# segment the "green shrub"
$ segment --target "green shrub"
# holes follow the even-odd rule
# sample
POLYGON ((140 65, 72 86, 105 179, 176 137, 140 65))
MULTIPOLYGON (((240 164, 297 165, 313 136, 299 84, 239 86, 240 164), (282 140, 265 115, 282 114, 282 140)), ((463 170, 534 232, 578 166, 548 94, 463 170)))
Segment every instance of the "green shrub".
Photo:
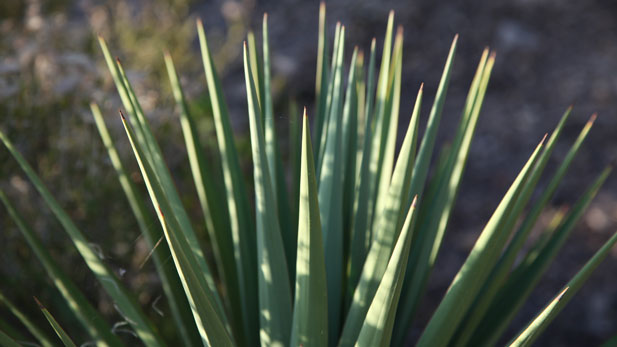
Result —
MULTIPOLYGON (((127 114, 121 117, 154 209, 150 209, 128 176, 97 106, 91 105, 96 124, 145 239, 149 242, 176 328, 176 336, 162 336, 109 266, 102 260, 3 132, 0 137, 65 229, 80 254, 136 335, 147 347, 180 340, 183 345, 244 346, 296 345, 309 346, 339 345, 382 346, 403 344, 437 258, 461 181, 495 58, 494 53, 484 50, 471 85, 454 138, 449 145, 436 150, 436 139, 458 40, 453 41, 421 141, 418 134, 423 90, 421 85, 398 156, 394 156, 399 122, 403 52, 403 30, 393 33, 393 13, 389 17, 379 73, 374 39, 366 63, 362 51, 354 49, 345 82, 344 69, 345 26, 337 25, 330 63, 325 25, 325 6, 321 5, 315 107, 300 118, 294 113, 290 116, 287 173, 284 169, 273 115, 267 19, 264 15, 262 52, 258 52, 253 34, 244 46, 244 64, 253 169, 253 202, 249 196, 232 132, 226 103, 201 22, 197 25, 221 162, 207 160, 170 54, 164 56, 177 106, 191 169, 204 220, 197 223, 207 230, 215 264, 209 263, 144 114, 119 60, 113 60, 103 38, 99 41, 127 114), (435 151, 439 157, 429 176, 430 163, 435 151), (159 219, 161 230, 150 227, 153 218, 159 219), (313 114, 313 130, 311 135, 307 113, 313 114), (172 256, 175 268, 163 265, 172 256)), ((541 212, 550 200, 596 118, 588 122, 536 202, 529 202, 571 110, 567 110, 551 136, 545 136, 530 156, 490 218, 417 343, 421 346, 470 345, 493 345, 498 342, 612 169, 607 167, 570 210, 559 213, 525 255, 523 247, 541 212)), ((1 191, 1 200, 87 333, 99 345, 119 345, 121 340, 59 266, 1 191)), ((603 246, 545 308, 512 341, 512 345, 530 345, 583 284, 617 240, 617 233, 603 246)), ((0 298, 43 345, 54 345, 46 335, 1 294, 0 298)), ((73 342, 42 304, 42 311, 66 346, 73 342)), ((0 343, 15 344, 14 339, 0 329, 0 343)))

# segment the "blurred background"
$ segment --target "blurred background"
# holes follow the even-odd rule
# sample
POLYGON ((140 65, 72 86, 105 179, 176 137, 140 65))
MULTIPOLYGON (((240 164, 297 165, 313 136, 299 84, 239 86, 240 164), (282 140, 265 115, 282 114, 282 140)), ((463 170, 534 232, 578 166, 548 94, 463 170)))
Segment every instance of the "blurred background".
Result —
MULTIPOLYGON (((301 1, 93 0, 4 0, 0 2, 0 125, 105 259, 135 292, 149 313, 166 308, 152 263, 139 267, 148 252, 97 133, 88 105, 92 101, 99 103, 136 183, 141 179, 116 113, 120 104, 95 37, 101 35, 124 64, 161 145, 185 204, 199 222, 198 201, 193 187, 178 120, 162 58, 164 50, 171 51, 206 144, 216 143, 196 35, 195 20, 202 17, 223 83, 246 173, 250 178, 250 157, 243 73, 239 54, 247 31, 254 28, 260 38, 262 13, 269 13, 275 114, 279 130, 285 133, 289 118, 289 97, 312 110, 316 60, 318 2, 301 1)), ((466 257, 480 231, 528 156, 545 133, 552 131, 565 109, 574 103, 574 111, 548 167, 550 176, 591 114, 597 111, 599 118, 545 216, 545 223, 558 208, 574 203, 599 172, 617 155, 617 3, 607 0, 564 3, 556 0, 515 0, 511 2, 334 0, 327 2, 327 21, 331 41, 336 20, 347 26, 348 58, 355 44, 367 52, 372 38, 376 36, 380 51, 389 10, 395 9, 395 23, 405 28, 401 121, 407 123, 419 84, 425 81, 425 100, 421 125, 425 123, 452 38, 457 33, 461 34, 439 140, 451 140, 475 68, 485 45, 497 51, 497 59, 463 182, 438 263, 429 285, 429 295, 413 328, 416 338, 466 257)), ((617 248, 543 335, 538 346, 596 346, 617 332, 617 248)), ((55 256, 112 323, 121 319, 46 206, 5 149, 0 149, 0 184, 55 256)), ((614 175, 607 182, 506 336, 511 337, 556 293, 617 227, 617 180, 614 175)), ((61 299, 4 209, 0 209, 0 290, 35 317, 42 318, 30 297, 37 295, 61 321, 72 321, 61 299)), ((14 323, 5 309, 0 307, 0 320, 14 323)))

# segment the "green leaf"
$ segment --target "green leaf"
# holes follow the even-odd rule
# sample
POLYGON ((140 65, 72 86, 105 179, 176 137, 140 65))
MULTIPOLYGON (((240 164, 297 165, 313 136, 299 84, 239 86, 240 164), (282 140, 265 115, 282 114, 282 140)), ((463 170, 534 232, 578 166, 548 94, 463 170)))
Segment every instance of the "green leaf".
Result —
POLYGON ((213 175, 214 169, 207 159, 200 143, 195 121, 189 112, 184 95, 171 55, 165 54, 165 61, 175 99, 179 109, 182 128, 194 182, 202 209, 218 269, 227 292, 227 303, 232 313, 232 319, 235 323, 236 335, 240 341, 244 341, 244 336, 248 335, 251 328, 246 318, 248 308, 242 306, 238 275, 233 250, 233 244, 229 222, 227 205, 218 203, 223 197, 217 194, 213 175))
POLYGON ((159 243, 165 237, 160 229, 151 227, 154 220, 144 201, 121 161, 98 106, 92 102, 90 106, 98 131, 105 146, 112 164, 116 172, 118 179, 140 228, 142 234, 151 250, 151 255, 154 262, 173 317, 181 337, 186 345, 193 345, 200 344, 201 340, 191 316, 190 309, 177 273, 173 267, 164 265, 171 255, 166 242, 159 243))
MULTIPOLYGON (((437 170, 434 178, 425 196, 427 202, 420 210, 419 216, 418 235, 414 235, 414 242, 412 246, 409 275, 406 277, 401 307, 397 322, 402 327, 409 327, 414 314, 425 290, 430 275, 436 260, 460 186, 469 152, 493 65, 495 57, 488 58, 488 48, 483 53, 475 75, 471 85, 467 100, 453 144, 444 153, 443 161, 437 165, 437 170)), ((396 343, 403 343, 404 335, 398 335, 394 338, 396 343)), ((408 329, 401 328, 400 332, 404 332, 408 329)))
POLYGON ((291 220, 291 211, 287 195, 287 191, 285 175, 282 164, 280 152, 278 145, 274 120, 271 90, 270 63, 270 54, 269 52, 267 14, 265 14, 263 20, 263 79, 264 83, 263 92, 263 106, 265 122, 265 142, 269 171, 271 175, 272 185, 278 208, 279 221, 283 239, 287 262, 289 266, 290 275, 290 279, 295 278, 295 264, 297 240, 297 231, 291 220))
MULTIPOLYGON (((31 321, 29 317, 25 314, 22 311, 0 292, 0 303, 3 303, 9 310, 28 330, 41 344, 41 345, 46 347, 55 345, 52 343, 46 333, 41 330, 35 323, 31 321)), ((4 193, 2 195, 4 198, 4 193)))
MULTIPOLYGON (((531 229, 531 224, 527 224, 515 234, 509 245, 490 275, 489 279, 480 292, 477 297, 473 312, 471 312, 463 325, 459 329, 462 335, 457 340, 460 344, 465 344, 475 331, 477 326, 485 314, 492 300, 505 281, 516 258, 519 251, 523 246, 531 229)), ((535 188, 548 161, 562 130, 565 123, 571 111, 570 107, 564 114, 557 127, 549 139, 546 147, 540 157, 536 166, 532 172, 531 176, 514 208, 507 226, 509 229, 513 227, 515 222, 520 219, 520 215, 530 198, 535 188)), ((543 205, 549 200, 544 195, 548 192, 554 192, 556 187, 555 181, 553 181, 555 188, 544 191, 543 197, 540 201, 543 205)), ((562 163, 561 167, 564 171, 558 170, 562 174, 556 177, 562 176, 573 157, 572 155, 567 162, 562 163)), ((539 213, 533 217, 534 225, 539 213)), ((573 146, 574 149, 580 147, 580 141, 578 145, 573 146)), ((584 129, 584 133, 589 131, 584 129)), ((530 222, 531 218, 526 220, 530 222)))
POLYGON ((305 109, 303 119, 302 148, 302 161, 299 204, 298 245, 296 271, 295 297, 291 338, 290 346, 326 346, 328 342, 328 317, 326 275, 322 237, 314 162, 308 122, 305 109))
POLYGON ((278 219, 274 193, 272 188, 266 153, 264 136, 262 127, 260 110, 256 102, 256 93, 245 45, 244 50, 244 63, 253 163, 253 173, 255 185, 255 194, 257 237, 259 298, 261 327, 260 336, 262 345, 286 345, 289 341, 291 325, 291 292, 288 271, 278 219))
MULTIPOLYGON (((128 118, 134 128, 136 141, 143 150, 142 159, 146 160, 153 169, 153 177, 160 183, 162 188, 179 223, 183 233, 188 240, 190 247, 196 258, 203 274, 213 294, 217 310, 223 312, 223 303, 219 296, 214 280, 187 213, 183 206, 175 187, 175 184, 166 165, 161 151, 150 129, 149 125, 132 87, 118 58, 115 64, 109 67, 114 77, 120 95, 126 95, 129 102, 128 109, 133 111, 133 117, 128 118)), ((110 55, 103 40, 99 39, 108 64, 114 64, 106 58, 110 55)), ((227 317, 222 317, 226 321, 227 317)))
POLYGON ((535 164, 546 137, 544 137, 533 153, 505 195, 488 222, 475 244, 470 254, 452 282, 447 292, 432 317, 418 342, 418 346, 442 346, 448 343, 483 283, 488 276, 499 256, 509 234, 501 228, 529 176, 531 169, 535 164))
POLYGON ((371 47, 371 53, 369 65, 366 110, 362 146, 358 145, 358 151, 357 155, 359 164, 357 178, 355 182, 355 189, 350 251, 350 266, 347 290, 347 299, 346 306, 349 306, 367 253, 370 247, 372 230, 368 224, 369 195, 370 191, 368 183, 370 179, 370 161, 371 155, 373 112, 370 110, 373 97, 373 93, 375 58, 375 39, 373 39, 371 47))
POLYGON ((154 207, 159 212, 158 216, 176 267, 192 310, 194 319, 204 344, 219 346, 230 346, 234 345, 226 325, 226 318, 221 307, 216 301, 215 295, 202 271, 187 237, 186 237, 161 184, 156 179, 153 168, 148 161, 144 160, 144 151, 136 141, 134 132, 123 116, 122 118, 124 126, 154 207))
MULTIPOLYGON (((105 320, 91 304, 67 275, 57 264, 52 258, 40 239, 28 226, 24 220, 14 208, 4 193, 0 189, 0 199, 24 236, 30 247, 43 265, 47 273, 66 301, 69 307, 89 334, 98 344, 112 346, 117 345, 121 342, 115 335, 111 333, 111 329, 105 320)), ((0 292, 0 301, 4 301, 18 317, 24 318, 23 322, 44 345, 49 345, 44 334, 36 329, 34 325, 26 324, 27 318, 5 299, 0 292)))
POLYGON ((160 338, 154 328, 138 306, 134 299, 106 264, 101 261, 97 254, 90 246, 88 241, 80 230, 79 231, 70 218, 47 189, 43 183, 23 157, 16 149, 3 132, 0 131, 0 139, 11 153, 62 225, 90 269, 97 278, 103 287, 116 303, 120 312, 131 324, 137 334, 147 346, 157 346, 161 344, 160 338))
POLYGON ((430 161, 432 156, 441 117, 450 80, 453 60, 456 52, 458 37, 456 34, 452 43, 436 94, 435 100, 431 109, 425 132, 424 133, 414 166, 410 187, 408 204, 410 204, 413 196, 417 195, 421 198, 428 172, 430 161))
MULTIPOLYGON (((257 285, 257 275, 255 268, 257 258, 256 251, 256 240, 254 230, 253 220, 248 201, 248 197, 239 162, 238 155, 235 145, 226 102, 223 93, 220 80, 214 67, 202 22, 198 20, 197 25, 202 56, 214 120, 223 173, 226 194, 225 198, 228 206, 237 269, 240 288, 240 293, 243 306, 247 308, 247 321, 256 323, 258 315, 258 301, 253 293, 257 285)), ((257 328, 254 326, 252 335, 247 337, 247 344, 252 345, 258 344, 257 328)))
POLYGON ((70 347, 77 347, 68 335, 51 314, 39 301, 35 296, 33 300, 35 300, 39 306, 45 317, 53 328, 62 341, 65 346, 70 347))
POLYGON ((344 346, 352 344, 356 341, 364 324, 367 313, 380 284, 381 279, 387 271, 388 263, 399 236, 399 232, 396 225, 401 209, 406 197, 405 191, 408 189, 413 161, 414 151, 417 134, 417 127, 421 105, 422 87, 420 87, 412 115, 398 159, 390 187, 388 200, 386 203, 386 207, 378 217, 378 224, 374 230, 375 237, 366 259, 357 285, 354 292, 352 303, 346 318, 340 342, 344 346))
POLYGON ((527 257, 518 267, 513 270, 508 279, 492 301, 489 309, 478 326, 470 343, 490 343, 494 344, 505 331, 516 314, 530 295, 567 239, 576 224, 611 172, 612 167, 608 166, 600 175, 575 205, 572 210, 550 236, 543 246, 538 249, 534 258, 527 257))
MULTIPOLYGON (((391 83, 390 75, 391 68, 392 42, 394 15, 394 11, 390 11, 386 32, 379 76, 377 85, 373 131, 369 163, 369 176, 367 181, 368 189, 366 216, 366 222, 362 222, 367 228, 371 228, 372 225, 379 193, 381 173, 384 165, 383 159, 386 151, 386 143, 392 140, 389 134, 390 126, 397 122, 389 122, 390 117, 389 104, 391 101, 391 83)), ((399 36, 397 33, 397 41, 401 41, 400 44, 402 50, 402 30, 399 36)), ((393 137, 395 142, 396 136, 393 137)))
POLYGON ((535 340, 546 328, 584 284, 595 269, 606 257, 617 242, 617 233, 615 233, 594 255, 584 266, 568 283, 549 305, 532 320, 509 345, 515 347, 524 346, 531 346, 535 340))
POLYGON ((0 345, 7 347, 21 347, 21 345, 19 344, 14 340, 7 334, 2 330, 0 328, 0 345))
POLYGON ((405 274, 412 236, 413 228, 413 219, 415 214, 416 200, 415 198, 410 207, 403 227, 388 263, 387 268, 381 281, 378 289, 368 311, 367 315, 355 345, 368 347, 377 346, 385 347, 390 346, 390 342, 398 303, 405 274))
MULTIPOLYGON (((395 39, 393 53, 393 58, 391 63, 388 92, 382 118, 382 129, 381 133, 377 132, 377 136, 381 136, 381 142, 379 146, 379 153, 377 165, 375 200, 374 210, 372 211, 373 221, 373 236, 376 233, 375 224, 379 215, 385 207, 386 200, 388 199, 396 148, 397 129, 399 117, 402 71, 403 49, 403 32, 402 27, 399 27, 395 39)), ((403 212, 399 217, 404 220, 403 212)), ((380 116, 378 113, 377 118, 378 121, 380 116)))
POLYGON ((327 60, 328 53, 326 23, 326 6, 324 1, 320 3, 319 17, 318 44, 315 92, 317 109, 314 125, 316 142, 315 152, 319 154, 321 152, 319 147, 322 136, 323 128, 327 111, 327 106, 326 102, 328 85, 329 74, 327 60))
POLYGON ((342 296, 343 260, 343 222, 342 218, 343 188, 343 166, 345 162, 342 140, 342 99, 343 51, 345 36, 345 26, 340 31, 335 68, 333 72, 332 93, 332 101, 329 113, 326 131, 323 135, 326 139, 324 143, 324 151, 322 168, 318 174, 319 180, 319 186, 320 216, 322 224, 322 232, 324 236, 324 243, 328 290, 329 326, 330 335, 329 339, 331 345, 335 343, 340 322, 342 296))

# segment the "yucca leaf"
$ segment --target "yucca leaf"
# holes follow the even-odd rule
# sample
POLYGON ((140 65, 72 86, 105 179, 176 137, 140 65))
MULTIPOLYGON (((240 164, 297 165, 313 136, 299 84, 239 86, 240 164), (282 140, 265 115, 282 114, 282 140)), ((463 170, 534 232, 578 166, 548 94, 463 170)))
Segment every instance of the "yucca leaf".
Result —
POLYGON ((535 150, 505 195, 486 225, 465 262, 457 274, 424 331, 418 342, 418 346, 437 346, 445 345, 449 342, 457 327, 475 297, 481 285, 488 276, 499 256, 509 234, 500 228, 506 219, 520 192, 529 175, 530 170, 535 164, 546 137, 545 136, 535 150))
POLYGON ((315 91, 316 105, 316 117, 314 122, 315 148, 315 153, 319 154, 320 150, 319 146, 321 141, 324 121, 326 115, 327 109, 326 101, 329 75, 327 59, 328 55, 326 21, 326 6, 324 1, 320 2, 319 17, 318 42, 316 77, 315 91))
POLYGON ((355 345, 369 347, 376 346, 385 347, 390 346, 390 342, 398 303, 405 274, 410 247, 413 229, 413 225, 412 221, 415 215, 416 199, 414 199, 407 214, 404 224, 388 263, 386 270, 373 300, 368 311, 355 345))
MULTIPOLYGON (((460 328, 461 335, 457 340, 460 344, 465 344, 472 335, 485 313, 494 297, 506 278, 519 251, 522 247, 530 229, 526 231, 521 228, 515 235, 489 277, 489 279, 478 295, 473 310, 460 328)), ((519 218, 523 208, 526 206, 547 163, 564 126, 565 122, 570 114, 571 107, 564 114, 556 129, 548 140, 546 147, 540 157, 536 166, 532 172, 531 176, 513 210, 512 214, 508 223, 507 228, 512 228, 514 224, 519 218)))
POLYGON ((542 248, 537 251, 537 256, 528 263, 524 262, 512 271, 507 281, 491 302, 490 307, 469 343, 486 343, 494 344, 505 331, 516 314, 530 295, 553 260, 576 224, 611 172, 612 167, 608 166, 600 175, 580 199, 557 228, 542 248))
POLYGON ((180 112, 180 119, 193 178, 206 224, 219 272, 227 292, 227 303, 232 313, 232 318, 237 329, 236 336, 240 341, 244 341, 244 336, 248 334, 250 329, 249 324, 243 317, 247 316, 241 301, 238 280, 233 251, 233 245, 229 223, 227 205, 218 203, 223 198, 217 194, 213 175, 214 169, 207 160, 200 142, 195 122, 189 111, 171 55, 165 54, 165 61, 167 70, 172 86, 173 93, 180 112))
MULTIPOLYGON (((103 318, 66 274, 57 264, 52 258, 40 239, 30 228, 14 208, 4 193, 0 189, 0 199, 37 257, 41 262, 49 276, 63 296, 72 312, 76 315, 82 325, 90 335, 98 344, 112 346, 119 344, 120 342, 116 336, 111 333, 111 329, 103 318)), ((37 329, 30 331, 45 345, 52 345, 47 343, 45 335, 37 329)), ((0 294, 0 301, 4 301, 15 314, 25 317, 0 294)), ((33 325, 25 324, 30 329, 36 327, 33 325)))
POLYGON ((59 221, 62 225, 90 269, 97 278, 103 287, 115 302, 122 315, 129 321, 137 334, 147 346, 156 346, 161 344, 160 338, 135 301, 107 265, 101 261, 96 252, 92 249, 84 235, 77 228, 68 215, 51 194, 31 167, 13 145, 2 131, 0 131, 0 139, 21 167, 59 221))
POLYGON ((357 340, 372 302, 381 280, 387 270, 388 262, 395 247, 399 233, 396 227, 400 207, 404 202, 406 197, 405 192, 408 188, 413 161, 418 119, 421 106, 422 88, 420 88, 405 138, 400 152, 389 193, 386 209, 381 213, 378 219, 379 225, 374 229, 375 237, 365 261, 357 286, 354 285, 355 290, 349 311, 346 318, 340 342, 344 346, 351 345, 357 340))
MULTIPOLYGON (((342 55, 344 50, 340 48, 344 42, 341 42, 342 27, 340 22, 337 22, 335 30, 334 44, 333 48, 331 68, 327 85, 325 101, 325 112, 319 132, 321 133, 320 138, 317 139, 317 148, 316 153, 318 154, 316 164, 316 174, 318 178, 318 187, 320 184, 320 173, 324 158, 324 154, 326 149, 326 142, 328 138, 328 129, 332 112, 334 94, 336 89, 335 80, 337 78, 337 74, 339 62, 339 51, 342 55)), ((341 86, 339 86, 338 94, 341 94, 340 90, 341 86)))
POLYGON ((292 315, 291 308, 291 292, 288 271, 278 219, 275 199, 272 187, 266 154, 265 142, 261 119, 260 109, 256 103, 256 93, 245 45, 244 50, 244 65, 253 161, 253 173, 255 186, 256 223, 257 235, 258 271, 260 318, 260 337, 262 345, 285 345, 289 342, 292 315))
MULTIPOLYGON (((367 228, 371 228, 373 220, 377 202, 383 160, 386 144, 389 140, 388 133, 390 123, 389 118, 388 105, 391 100, 391 84, 390 73, 391 65, 394 12, 390 11, 385 37, 379 76, 377 85, 373 131, 369 163, 369 170, 367 183, 369 192, 367 194, 368 203, 366 211, 366 222, 363 222, 367 228)), ((399 39, 396 40, 402 40, 402 31, 399 39)))
POLYGON ((144 158, 144 151, 136 141, 134 132, 123 116, 122 118, 124 126, 154 207, 158 212, 158 216, 175 264, 193 313, 193 317, 202 338, 204 344, 227 346, 233 346, 232 339, 226 326, 226 318, 220 305, 216 303, 215 296, 202 272, 195 255, 186 236, 182 233, 182 229, 160 183, 156 179, 153 168, 144 158))
POLYGON ((167 243, 158 243, 164 236, 161 230, 151 227, 153 217, 147 208, 143 199, 140 195, 121 161, 110 135, 99 108, 96 104, 92 103, 90 107, 99 133, 108 153, 111 162, 116 172, 118 179, 140 228, 142 234, 151 250, 151 254, 154 262, 173 317, 180 335, 186 345, 193 345, 201 343, 185 297, 181 282, 174 268, 164 264, 171 254, 167 243))
POLYGON ((292 221, 298 221, 300 185, 301 165, 301 159, 302 143, 301 141, 302 131, 297 102, 293 98, 289 103, 289 144, 290 148, 289 155, 289 160, 291 168, 291 198, 290 202, 292 207, 292 221))
MULTIPOLYGON (((223 94, 222 87, 212 60, 202 22, 198 21, 197 26, 203 62, 213 114, 226 191, 226 199, 229 211, 229 218, 231 225, 232 237, 234 245, 234 253, 237 269, 242 303, 247 313, 247 320, 256 324, 258 315, 258 301, 253 293, 257 285, 257 274, 254 267, 257 259, 256 252, 256 240, 254 231, 253 218, 249 208, 248 197, 244 182, 234 141, 226 102, 223 94)), ((253 333, 246 338, 249 345, 254 345, 258 343, 257 329, 255 324, 251 329, 253 333)))
POLYGON ((17 343, 17 342, 1 329, 0 330, 0 345, 7 347, 21 347, 21 345, 17 343))
POLYGON ((291 338, 290 346, 326 346, 328 342, 328 317, 326 275, 322 237, 314 162, 308 120, 305 109, 303 118, 302 145, 302 163, 300 185, 298 236, 298 244, 296 272, 295 297, 291 338))
POLYGON ((439 84, 433 105, 430 112, 429 117, 414 166, 410 188, 408 195, 409 201, 409 205, 413 196, 417 195, 421 198, 428 172, 430 161, 432 156, 443 108, 450 80, 453 60, 456 52, 458 37, 458 33, 453 40, 439 84))
MULTIPOLYGON (((453 144, 444 153, 444 161, 438 165, 437 173, 426 194, 427 203, 425 208, 421 208, 420 223, 418 230, 419 235, 414 235, 414 241, 410 263, 410 275, 406 277, 405 291, 401 300, 403 304, 397 320, 401 327, 408 327, 422 296, 436 260, 460 186, 479 116, 495 58, 494 56, 489 57, 487 48, 481 58, 468 95, 466 106, 462 115, 453 144)), ((402 344, 403 335, 396 335, 395 341, 402 344)))
POLYGON ((367 96, 362 145, 358 144, 358 151, 357 155, 359 163, 357 177, 355 183, 354 200, 352 222, 349 268, 349 276, 347 290, 347 306, 351 303, 351 299, 363 265, 370 246, 372 231, 368 224, 369 193, 370 167, 372 136, 373 113, 371 110, 371 105, 373 98, 374 70, 375 64, 375 39, 373 39, 371 46, 371 53, 368 71, 368 83, 366 93, 367 96))
MULTIPOLYGON (((344 102, 342 120, 342 155, 345 161, 342 168, 343 187, 342 192, 342 227, 343 249, 342 253, 344 268, 343 277, 343 288, 347 287, 347 269, 350 249, 351 231, 355 182, 356 164, 355 165, 357 147, 356 143, 357 139, 357 132, 358 100, 357 89, 358 59, 360 54, 356 46, 353 52, 351 61, 344 102)), ((345 304, 344 311, 348 308, 345 304)))
POLYGON ((175 216, 182 229, 183 233, 188 240, 190 247, 196 258, 203 274, 214 296, 215 302, 221 312, 223 308, 223 304, 220 298, 212 275, 190 221, 177 192, 169 170, 166 166, 160 149, 153 135, 140 105, 119 59, 114 64, 111 60, 109 52, 102 38, 98 39, 119 92, 125 105, 133 116, 129 118, 134 128, 135 139, 143 150, 143 158, 153 167, 153 176, 161 185, 169 202, 175 216))
MULTIPOLYGON (((251 66, 253 69, 253 79, 256 83, 255 87, 257 91, 257 102, 263 114, 265 112, 264 89, 264 72, 262 62, 259 58, 257 51, 257 46, 255 37, 254 33, 251 29, 247 35, 247 43, 249 55, 249 59, 251 66)), ((265 121, 265 119, 261 121, 265 121)))
MULTIPOLYGON (((523 245, 541 213, 555 193, 559 185, 589 132, 597 116, 594 113, 585 125, 577 138, 553 176, 553 177, 539 198, 525 218, 517 231, 500 261, 506 264, 510 264, 506 267, 511 267, 514 259, 523 245)), ((571 111, 571 106, 563 116, 555 132, 558 135, 563 127, 563 124, 568 117, 571 111)))
POLYGON ((595 269, 604 259, 608 255, 610 251, 617 242, 617 233, 615 233, 594 255, 584 266, 568 283, 550 304, 531 321, 513 341, 509 345, 515 347, 524 346, 530 346, 535 340, 546 328, 584 284, 595 269))
MULTIPOLYGON (((0 303, 3 303, 9 310, 28 330, 39 342, 43 346, 47 347, 49 346, 53 346, 54 344, 50 339, 45 332, 44 332, 23 312, 7 298, 6 298, 2 292, 0 292, 0 303)), ((2 192, 3 202, 5 198, 2 192)))
POLYGON ((263 79, 264 83, 263 90, 263 107, 262 107, 265 125, 264 132, 269 171, 271 175, 272 185, 278 209, 279 221, 291 279, 295 278, 295 262, 297 241, 297 231, 291 219, 291 211, 287 195, 287 191, 285 175, 283 169, 274 120, 271 90, 271 78, 270 63, 269 42, 267 14, 265 14, 263 20, 263 79))
POLYGON ((327 126, 323 135, 326 140, 323 144, 324 152, 321 172, 317 173, 319 180, 319 187, 320 215, 324 240, 328 289, 329 327, 329 334, 330 345, 335 343, 340 322, 342 296, 343 258, 343 222, 342 218, 343 188, 343 172, 344 158, 342 138, 342 126, 343 50, 345 38, 345 29, 343 25, 340 30, 335 69, 333 69, 332 94, 332 101, 330 107, 327 126))
MULTIPOLYGON (((393 58, 391 64, 387 98, 384 107, 381 133, 376 133, 376 135, 381 137, 380 152, 377 165, 375 200, 374 210, 372 211, 373 225, 373 235, 375 235, 375 224, 378 216, 384 208, 389 195, 389 191, 394 163, 399 115, 402 72, 403 48, 403 29, 399 26, 395 39, 393 51, 393 58)), ((403 213, 399 217, 404 220, 403 213)))
POLYGON ((373 118, 368 117, 374 113, 373 106, 374 106, 375 92, 375 77, 376 55, 376 38, 373 38, 371 42, 370 51, 369 61, 367 75, 366 91, 365 116, 365 123, 372 124, 368 120, 373 118))
POLYGON ((61 340, 65 346, 70 347, 76 347, 75 343, 72 340, 60 325, 51 314, 40 302, 35 296, 34 299, 38 305, 45 317, 48 321, 61 340))

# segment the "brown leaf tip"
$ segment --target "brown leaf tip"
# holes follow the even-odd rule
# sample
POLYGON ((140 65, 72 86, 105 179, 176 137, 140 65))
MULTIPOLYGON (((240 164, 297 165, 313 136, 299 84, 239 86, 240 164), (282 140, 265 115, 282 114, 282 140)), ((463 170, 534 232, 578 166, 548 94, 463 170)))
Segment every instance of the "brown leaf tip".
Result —
POLYGON ((307 108, 308 107, 304 106, 303 113, 303 117, 306 118, 307 118, 307 108))
POLYGON ((545 142, 548 136, 548 133, 545 133, 541 141, 540 140, 540 145, 543 145, 545 142))
POLYGON ((597 113, 593 113, 590 117, 587 123, 589 124, 593 124, 597 118, 597 113))
POLYGON ((413 202, 412 200, 411 208, 414 208, 415 210, 417 203, 418 196, 417 193, 414 197, 413 202))
POLYGON ((126 119, 121 109, 118 110, 121 117, 124 122, 126 119))
POLYGON ((420 93, 423 92, 424 84, 424 82, 422 82, 420 86, 419 91, 420 93))
POLYGON ((41 310, 45 309, 45 308, 41 302, 40 302, 36 296, 33 296, 33 298, 41 310))

